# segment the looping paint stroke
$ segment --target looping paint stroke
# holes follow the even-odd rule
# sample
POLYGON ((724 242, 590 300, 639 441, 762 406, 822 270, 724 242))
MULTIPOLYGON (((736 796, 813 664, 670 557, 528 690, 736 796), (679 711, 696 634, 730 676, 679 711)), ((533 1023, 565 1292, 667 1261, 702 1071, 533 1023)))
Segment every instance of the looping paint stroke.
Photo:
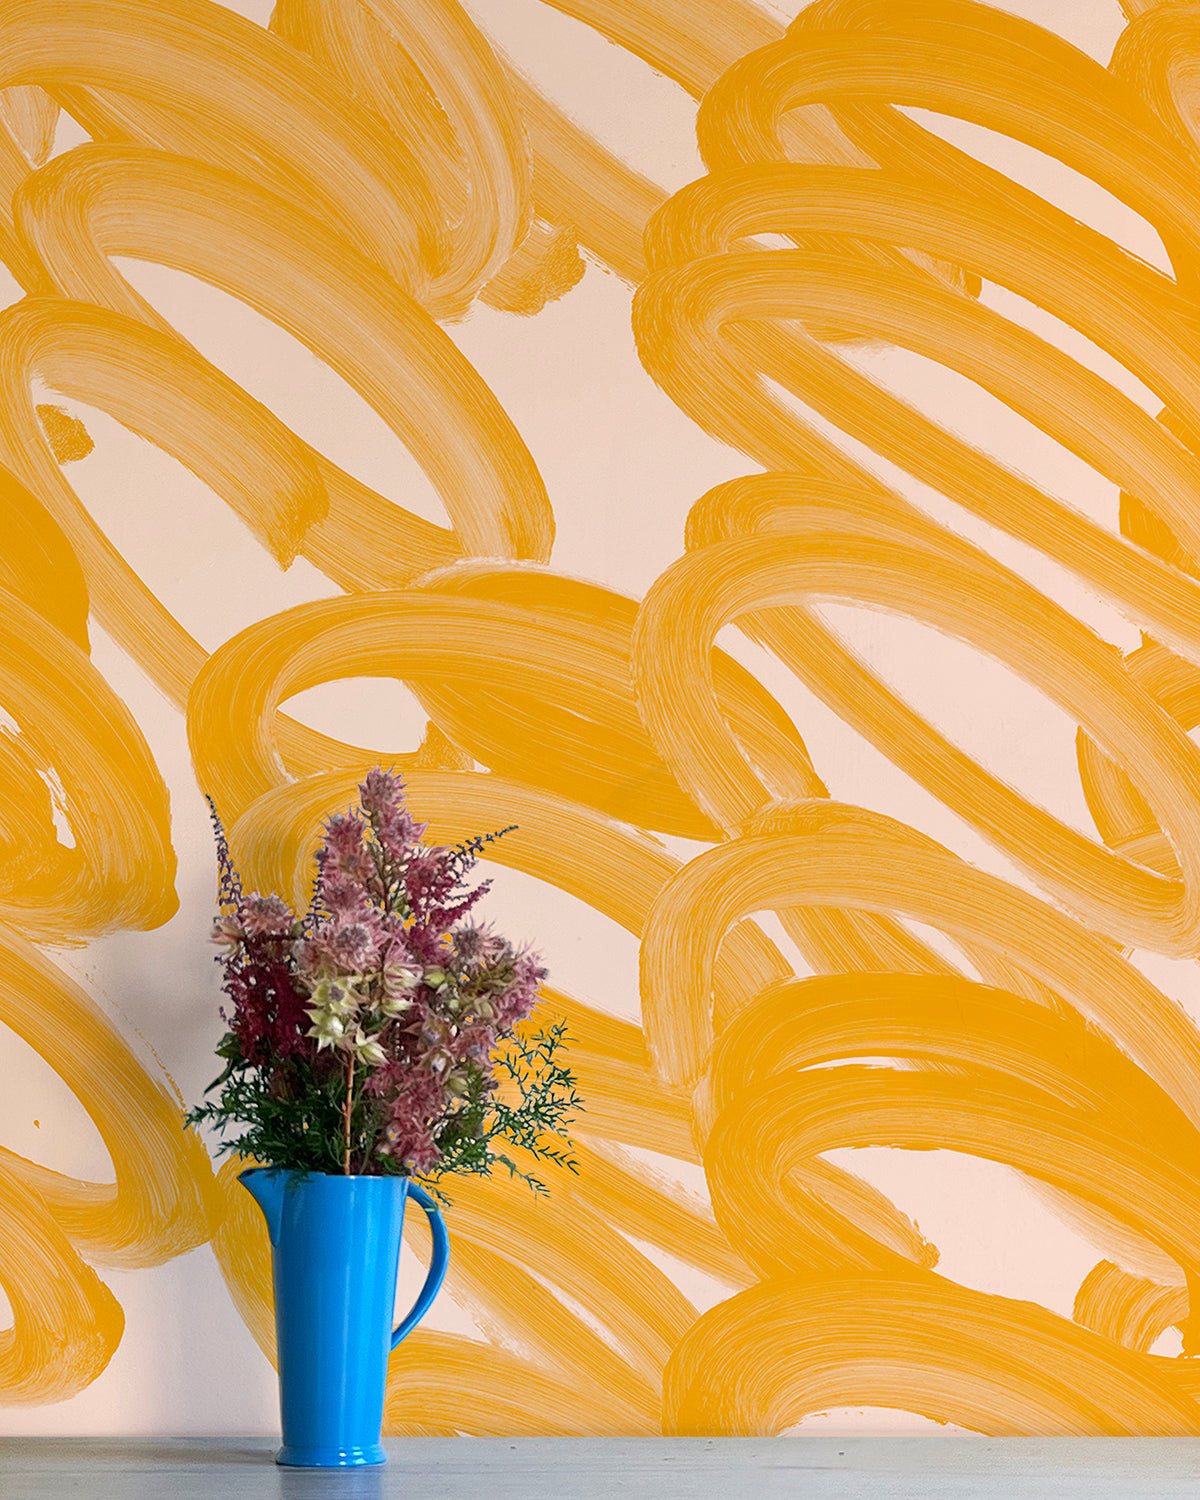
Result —
POLYGON ((14 0, 0 21, 0 255, 25 297, 0 314, 0 587, 4 592, 0 823, 29 878, 0 885, 0 1010, 91 1115, 113 1162, 113 1184, 80 1183, 4 1150, 0 1274, 15 1320, 0 1336, 0 1401, 60 1401, 97 1379, 122 1335, 122 1311, 93 1266, 153 1266, 207 1241, 253 1337, 272 1355, 267 1241, 229 1163, 216 1173, 173 1098, 81 988, 38 949, 163 924, 176 908, 169 793, 136 721, 90 660, 90 616, 184 713, 197 780, 217 798, 247 882, 303 900, 320 825, 380 757, 404 770, 415 808, 445 842, 511 821, 497 860, 582 902, 640 944, 641 1023, 560 991, 584 1098, 579 1174, 543 1205, 473 1180, 456 1191, 452 1290, 481 1337, 419 1329, 391 1363, 390 1432, 778 1432, 830 1406, 889 1406, 988 1432, 1197 1433, 1200 1413, 1192 1367, 1149 1352, 1171 1325, 1200 1353, 1188 1292, 1200 1270, 1200 1038, 1190 1014, 1147 979, 1129 949, 1194 961, 1200 948, 1200 643, 1200 354, 1196 275, 1200 181, 1186 82, 1199 40, 1190 8, 1136 4, 1108 68, 1037 25, 968 0, 817 0, 786 30, 744 0, 552 0, 693 96, 706 174, 670 197, 594 138, 498 51, 458 0, 284 0, 265 29, 207 0, 14 0), (534 318, 580 281, 583 251, 634 286, 633 331, 644 370, 700 431, 762 468, 696 498, 679 555, 640 600, 551 570, 555 517, 534 450, 451 335, 474 302, 534 318), (92 441, 35 400, 40 380, 168 452, 224 501, 279 568, 301 556, 329 579, 332 596, 258 620, 206 653, 91 516, 64 466, 92 441), (848 648, 819 612, 831 599, 931 626, 1017 673, 1078 723, 1078 775, 1099 843, 977 762, 848 648), (954 1283, 903 1207, 823 1152, 873 1146, 961 1152, 1014 1168, 1101 1256, 1079 1288, 1072 1317, 954 1283), (357 481, 205 358, 120 273, 123 256, 203 279, 288 332, 367 403, 413 455, 445 512, 436 524, 357 481), (1021 889, 881 811, 837 802, 799 723, 715 641, 733 625, 1023 874, 1021 889), (976 385, 1122 493, 1119 533, 1026 476, 854 364, 863 344, 907 350, 976 385), (1021 142, 1100 185, 1159 233, 1167 273, 912 119, 905 108, 935 111, 1021 142), (1144 633, 1127 657, 1019 574, 888 487, 865 453, 1051 560, 1144 633), (363 675, 403 680, 429 719, 419 750, 339 742, 286 715, 287 699, 315 685, 363 675), (1135 377, 1160 405, 1151 413, 1089 365, 987 304, 989 285, 1049 313, 1135 377), (725 1285, 704 1313, 663 1267, 674 1262, 725 1285), (705 1175, 707 1198, 646 1163, 643 1148, 705 1175), (92 140, 53 155, 60 111, 92 140), (753 920, 773 911, 804 969, 753 920), (683 860, 667 838, 707 846, 683 860))

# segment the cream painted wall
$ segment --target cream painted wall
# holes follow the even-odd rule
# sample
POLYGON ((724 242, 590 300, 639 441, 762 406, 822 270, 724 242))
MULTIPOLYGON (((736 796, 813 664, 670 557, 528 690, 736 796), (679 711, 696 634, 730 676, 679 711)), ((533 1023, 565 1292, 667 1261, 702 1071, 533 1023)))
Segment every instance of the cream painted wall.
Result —
MULTIPOLYGON (((591 259, 582 283, 534 318, 520 319, 480 305, 448 331, 497 394, 533 453, 549 488, 559 531, 552 565, 639 598, 681 551, 683 521, 693 500, 718 481, 754 470, 744 456, 708 438, 651 382, 638 361, 629 322, 632 289, 591 259)), ((105 1275, 128 1315, 126 1337, 106 1372, 86 1391, 59 1406, 0 1409, 0 1434, 271 1432, 275 1422, 274 1376, 234 1312, 207 1246, 153 1271, 105 1275)), ((181 717, 97 628, 93 658, 140 724, 171 790, 181 908, 160 931, 106 937, 60 959, 193 1101, 212 1075, 219 993, 205 938, 214 885, 211 845, 181 717)), ((97 452, 68 471, 77 492, 144 579, 208 649, 267 614, 335 591, 303 558, 283 574, 215 496, 179 466, 96 411, 64 402, 89 425, 97 452)), ((830 604, 823 615, 914 704, 979 760, 1077 828, 1091 829, 1074 764, 1074 723, 1007 670, 922 626, 830 604)), ((950 1153, 877 1151, 842 1154, 913 1216, 942 1251, 941 1272, 971 1287, 1034 1300, 1068 1317, 1075 1288, 1098 1256, 1006 1169, 950 1153)), ((121 269, 185 336, 324 453, 408 508, 440 520, 429 485, 394 436, 333 374, 281 332, 211 288, 160 267, 127 263, 121 269)), ((469 0, 468 8, 492 38, 581 124, 670 192, 702 173, 692 135, 694 104, 675 84, 537 0, 469 0)), ((727 629, 721 643, 761 677, 794 719, 836 798, 877 809, 927 832, 978 866, 1032 890, 1011 864, 856 735, 764 654, 727 629)), ((983 393, 938 368, 888 347, 853 354, 859 367, 1047 487, 1116 529, 1115 489, 983 393)), ((636 942, 579 903, 501 870, 491 908, 500 923, 530 938, 544 951, 557 984, 622 1017, 638 1015, 636 942)), ((104 1178, 110 1167, 94 1127, 50 1070, 10 1034, 0 1031, 0 1142, 84 1178, 104 1178)), ((985 132, 924 120, 1153 262, 1163 261, 1157 237, 1129 211, 1065 168, 985 132)), ((414 702, 397 684, 356 680, 305 693, 288 710, 316 728, 387 751, 415 747, 423 722, 414 702)), ((1137 632, 1054 565, 901 475, 896 487, 930 514, 1015 568, 1123 651, 1136 644, 1137 632)), ((1124 22, 1115 0, 1027 0, 1006 5, 1105 60, 1124 22)), ((987 287, 983 299, 1113 377, 1105 357, 1006 293, 987 287)), ((807 1419, 804 1431, 917 1431, 929 1424, 907 1414, 851 1408, 807 1419)), ((1193 964, 1138 953, 1135 964, 1197 1016, 1193 964)), ((702 1309, 722 1299, 723 1289, 676 1265, 671 1268, 702 1309)), ((434 1327, 472 1329, 470 1315, 441 1299, 430 1318, 434 1327)), ((1123 372, 1117 383, 1153 413, 1157 404, 1123 372)), ((63 122, 58 150, 80 138, 63 122)), ((261 23, 267 8, 248 4, 243 12, 261 23)))

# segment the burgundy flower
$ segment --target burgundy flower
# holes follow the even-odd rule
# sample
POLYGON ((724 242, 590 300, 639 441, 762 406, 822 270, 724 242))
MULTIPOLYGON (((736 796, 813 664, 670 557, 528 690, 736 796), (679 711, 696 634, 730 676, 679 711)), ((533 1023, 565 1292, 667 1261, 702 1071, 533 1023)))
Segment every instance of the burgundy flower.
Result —
POLYGON ((307 1036, 306 996, 295 984, 287 962, 260 957, 239 965, 228 963, 224 988, 235 1004, 228 1023, 245 1059, 258 1066, 272 1066, 293 1056, 311 1054, 312 1048, 307 1036))

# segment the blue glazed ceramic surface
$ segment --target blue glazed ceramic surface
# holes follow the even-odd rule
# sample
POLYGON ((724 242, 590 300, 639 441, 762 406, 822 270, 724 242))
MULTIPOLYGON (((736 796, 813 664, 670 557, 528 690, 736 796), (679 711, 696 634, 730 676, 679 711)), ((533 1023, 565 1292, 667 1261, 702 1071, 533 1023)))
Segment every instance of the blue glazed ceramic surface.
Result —
POLYGON ((297 1467, 344 1467, 387 1462, 380 1440, 388 1355, 426 1313, 444 1278, 449 1254, 445 1224, 432 1198, 407 1178, 310 1174, 255 1168, 239 1175, 266 1217, 272 1246, 283 1442, 276 1462, 297 1467), (413 1197, 429 1216, 433 1237, 433 1257, 419 1297, 406 1318, 393 1330, 392 1322, 405 1203, 413 1197))

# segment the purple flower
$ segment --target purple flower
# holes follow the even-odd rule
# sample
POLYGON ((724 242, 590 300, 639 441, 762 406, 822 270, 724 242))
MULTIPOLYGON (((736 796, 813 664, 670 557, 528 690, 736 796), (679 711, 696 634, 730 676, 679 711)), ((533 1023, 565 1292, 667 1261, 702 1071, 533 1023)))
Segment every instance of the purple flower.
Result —
POLYGON ((289 935, 295 920, 292 910, 276 895, 265 896, 252 894, 245 900, 242 912, 242 926, 249 937, 272 937, 289 935))
POLYGON ((527 1019, 536 1004, 541 983, 548 975, 535 954, 527 950, 517 955, 513 967, 513 978, 504 991, 494 999, 497 1024, 501 1030, 509 1030, 521 1021, 527 1019))
POLYGON ((371 924, 364 921, 331 927, 328 936, 328 950, 339 968, 347 972, 361 972, 371 964, 376 956, 378 937, 371 924))
POLYGON ((368 772, 363 782, 359 784, 360 800, 363 811, 370 817, 390 817, 404 809, 403 781, 400 776, 375 768, 368 772))
POLYGON ((335 871, 322 879, 320 886, 320 898, 330 915, 337 919, 351 919, 374 910, 370 898, 361 884, 335 871))
MULTIPOLYGON (((447 1095, 443 1084, 427 1074, 414 1070, 397 1081, 397 1091, 391 1102, 380 1151, 406 1164, 410 1171, 419 1174, 430 1171, 437 1163, 440 1154, 434 1138, 434 1128, 447 1106, 447 1095)), ((379 1078, 389 1065, 385 1064, 384 1068, 376 1071, 372 1078, 379 1078)))
POLYGON ((491 967, 511 951, 507 942, 493 931, 490 925, 465 923, 453 929, 452 938, 455 953, 461 963, 469 967, 491 967))
POLYGON ((370 896, 378 895, 378 877, 374 861, 366 842, 366 823, 356 814, 338 814, 330 818, 326 826, 325 840, 317 855, 320 896, 325 899, 324 889, 326 884, 341 879, 364 890, 370 896))
POLYGON ((365 921, 348 922, 330 921, 318 926, 312 936, 296 944, 295 957, 299 974, 310 982, 325 976, 358 974, 372 966, 377 958, 382 935, 372 913, 367 912, 365 921))
POLYGON ((448 932, 490 889, 490 882, 485 882, 472 891, 463 892, 457 859, 453 850, 435 846, 423 848, 409 860, 404 872, 404 880, 410 906, 416 923, 440 936, 448 932))

